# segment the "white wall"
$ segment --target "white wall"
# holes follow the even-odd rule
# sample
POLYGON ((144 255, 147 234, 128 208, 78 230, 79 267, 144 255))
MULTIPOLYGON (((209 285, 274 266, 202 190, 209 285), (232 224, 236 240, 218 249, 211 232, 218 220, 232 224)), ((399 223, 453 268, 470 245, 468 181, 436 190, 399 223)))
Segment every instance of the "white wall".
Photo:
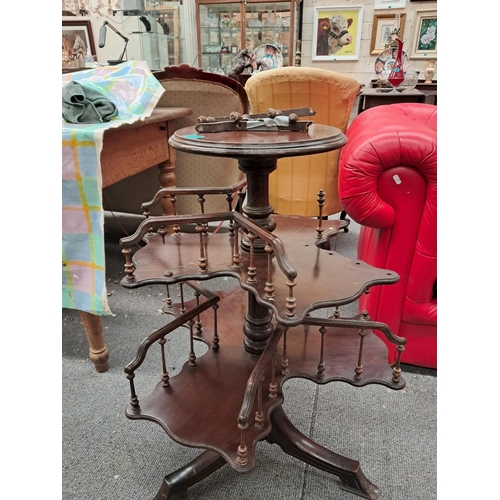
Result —
MULTIPOLYGON (((427 1, 413 2, 407 1, 404 9, 374 10, 373 6, 374 0, 303 0, 302 37, 302 54, 301 65, 305 66, 322 68, 349 74, 355 78, 362 84, 369 85, 370 81, 376 77, 374 66, 377 55, 370 55, 371 38, 374 14, 406 13, 406 19, 403 36, 403 50, 408 51, 409 55, 417 10, 437 10, 437 2, 427 1), (363 5, 363 13, 361 39, 360 54, 359 60, 351 61, 312 61, 312 46, 314 23, 314 8, 325 6, 344 6, 349 7, 363 5)), ((421 79, 427 60, 415 60, 410 58, 409 69, 421 72, 421 79)), ((439 62, 436 68, 439 72, 439 62)), ((437 79, 437 72, 435 78, 437 79)))

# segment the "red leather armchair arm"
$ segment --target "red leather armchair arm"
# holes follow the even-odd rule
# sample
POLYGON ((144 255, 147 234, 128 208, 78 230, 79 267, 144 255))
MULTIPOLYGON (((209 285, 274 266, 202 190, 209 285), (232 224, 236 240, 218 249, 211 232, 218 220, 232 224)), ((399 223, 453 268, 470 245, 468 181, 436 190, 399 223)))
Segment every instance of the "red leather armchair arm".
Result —
MULTIPOLYGON (((339 162, 339 194, 344 209, 351 218, 362 225, 358 246, 358 258, 372 265, 396 271, 401 277, 399 284, 372 289, 369 295, 360 299, 360 309, 366 308, 374 319, 387 323, 395 333, 403 337, 408 334, 408 325, 435 329, 437 321, 437 301, 434 294, 437 270, 437 106, 424 104, 406 103, 370 108, 356 118, 346 132, 348 141, 341 151, 339 162)), ((412 348, 408 337, 408 351, 412 348)))
MULTIPOLYGON (((437 156, 436 133, 437 110, 436 106, 411 106, 407 104, 372 107, 356 118, 347 131, 348 142, 343 148, 340 155, 339 192, 344 209, 354 220, 360 224, 376 228, 390 228, 394 222, 394 208, 378 194, 378 183, 383 173, 392 177, 397 174, 390 169, 402 166, 416 169, 424 178, 430 189, 437 187, 437 156)), ((393 179, 396 189, 398 180, 393 179)))

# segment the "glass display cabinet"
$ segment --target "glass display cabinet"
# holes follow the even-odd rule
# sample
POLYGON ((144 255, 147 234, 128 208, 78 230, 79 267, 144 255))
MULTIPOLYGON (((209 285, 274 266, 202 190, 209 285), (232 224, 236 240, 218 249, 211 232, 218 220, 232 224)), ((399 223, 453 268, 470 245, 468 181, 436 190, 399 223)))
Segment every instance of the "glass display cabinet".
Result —
POLYGON ((251 0, 231 2, 215 0, 196 0, 196 17, 198 33, 198 54, 199 66, 204 70, 227 75, 228 71, 233 67, 237 54, 246 47, 250 53, 261 45, 266 44, 271 44, 277 47, 281 53, 283 61, 283 66, 292 66, 294 62, 300 23, 300 6, 301 0, 293 0, 277 2, 266 2, 251 0))
POLYGON ((182 45, 180 15, 181 5, 180 1, 161 1, 148 0, 140 3, 140 9, 129 11, 115 11, 123 15, 123 28, 129 39, 127 50, 127 58, 135 60, 146 60, 151 70, 160 70, 167 66, 180 63, 182 59, 182 45))

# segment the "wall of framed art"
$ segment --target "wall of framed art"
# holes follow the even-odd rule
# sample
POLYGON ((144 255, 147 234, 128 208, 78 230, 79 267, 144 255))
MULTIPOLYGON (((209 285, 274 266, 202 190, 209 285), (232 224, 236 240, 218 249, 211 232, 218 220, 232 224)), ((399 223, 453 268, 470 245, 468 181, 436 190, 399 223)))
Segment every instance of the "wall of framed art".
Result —
POLYGON ((349 74, 368 87, 376 76, 375 65, 378 56, 385 50, 384 46, 387 34, 391 32, 395 25, 399 26, 404 44, 403 48, 409 59, 409 70, 419 71, 423 77, 425 66, 430 60, 437 61, 437 1, 389 0, 303 0, 302 43, 301 66, 319 67, 349 74), (324 14, 328 13, 341 14, 346 18, 342 36, 338 33, 333 33, 338 39, 330 35, 330 52, 326 54, 328 44, 325 40, 328 29, 324 14), (349 41, 339 49, 338 44, 349 41))
MULTIPOLYGON (((422 77, 426 64, 430 61, 437 61, 437 1, 421 0, 302 0, 301 66, 320 67, 352 75, 362 84, 368 86, 376 76, 375 63, 380 54, 384 51, 384 46, 387 35, 395 26, 399 26, 404 44, 404 49, 409 59, 409 69, 420 72, 422 77), (337 19, 332 27, 329 22, 332 16, 337 19)), ((111 33, 107 39, 105 48, 98 48, 97 39, 104 18, 121 30, 125 27, 117 16, 113 16, 113 10, 120 8, 121 0, 109 0, 104 2, 95 0, 63 0, 63 9, 68 9, 82 19, 90 20, 94 38, 98 62, 105 62, 107 58, 115 59, 120 52, 123 45, 122 40, 111 33), (83 17, 79 9, 83 5, 89 11, 83 17)), ((177 61, 198 65, 196 48, 197 44, 194 11, 195 0, 175 1, 181 4, 179 18, 183 33, 179 39, 182 49, 177 61)), ((168 0, 154 1, 150 0, 135 0, 141 5, 174 4, 168 0)))

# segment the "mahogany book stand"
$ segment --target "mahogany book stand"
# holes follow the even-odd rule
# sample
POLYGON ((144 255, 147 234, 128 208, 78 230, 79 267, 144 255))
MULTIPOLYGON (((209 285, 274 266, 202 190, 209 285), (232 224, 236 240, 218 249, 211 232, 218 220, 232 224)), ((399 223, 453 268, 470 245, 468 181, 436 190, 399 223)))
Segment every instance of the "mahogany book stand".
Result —
MULTIPOLYGON (((226 212, 191 215, 153 216, 143 221, 134 234, 121 240, 126 262, 122 286, 132 288, 155 284, 181 287, 181 304, 166 303, 176 313, 168 323, 144 339, 135 358, 125 369, 131 390, 131 400, 126 412, 128 418, 157 422, 176 443, 205 450, 195 460, 164 478, 156 499, 179 499, 188 487, 203 479, 226 463, 237 472, 248 472, 256 466, 255 449, 261 439, 278 444, 284 452, 339 477, 342 488, 366 498, 378 499, 379 489, 364 476, 357 461, 339 455, 317 444, 294 427, 283 410, 283 384, 292 377, 306 378, 318 384, 341 381, 359 387, 369 384, 381 384, 397 391, 406 385, 401 375, 400 362, 406 340, 395 336, 385 324, 371 321, 368 312, 349 318, 342 318, 339 307, 354 301, 373 286, 396 283, 399 277, 396 273, 343 257, 330 249, 330 238, 346 225, 346 221, 328 221, 328 231, 322 227, 321 209, 325 193, 318 195, 319 218, 274 215, 268 200, 268 178, 280 157, 319 153, 340 148, 347 140, 335 127, 314 124, 306 131, 252 132, 233 131, 200 135, 193 126, 176 131, 169 141, 174 149, 200 155, 200 169, 203 155, 238 158, 239 168, 247 177, 247 197, 241 213, 230 209, 226 212), (133 379, 151 347, 159 343, 161 376, 151 395, 138 398, 133 379), (189 331, 190 347, 183 369, 171 378, 166 367, 166 335, 184 325, 189 331), (229 276, 239 280, 239 286, 224 292, 210 292, 200 283, 221 276, 229 276), (398 360, 391 367, 387 361, 387 347, 372 331, 377 330, 398 347, 398 360), (225 221, 230 227, 228 232, 209 232, 209 222, 225 221), (205 342, 209 351, 197 358, 193 347, 195 341, 205 342), (188 285, 194 290, 195 300, 183 301, 182 287, 188 285), (190 232, 180 230, 189 225, 194 229, 190 232)), ((156 199, 168 196, 175 202, 176 189, 160 191, 156 199)), ((201 190, 191 190, 203 200, 201 190)))

